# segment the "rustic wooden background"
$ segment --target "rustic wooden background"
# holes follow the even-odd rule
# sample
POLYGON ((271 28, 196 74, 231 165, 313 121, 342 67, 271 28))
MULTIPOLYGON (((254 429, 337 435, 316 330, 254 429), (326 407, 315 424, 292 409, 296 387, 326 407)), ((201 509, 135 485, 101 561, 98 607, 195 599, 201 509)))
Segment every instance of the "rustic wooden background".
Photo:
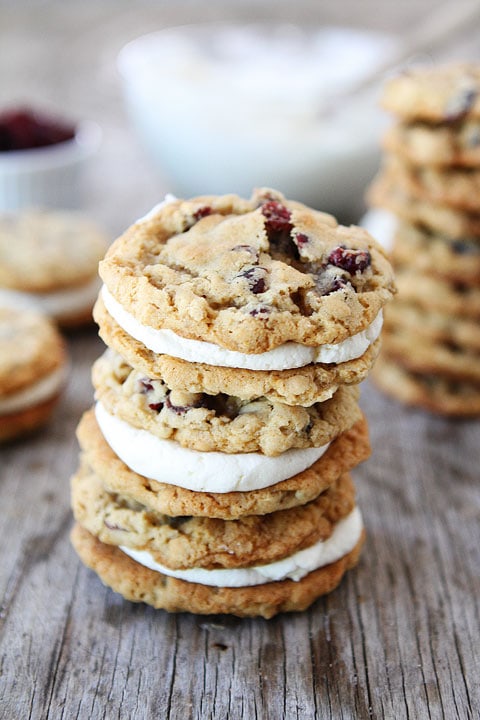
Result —
MULTIPOLYGON (((287 615, 268 621, 167 614, 121 600, 81 566, 70 545, 69 477, 77 464, 76 423, 93 398, 88 371, 103 348, 94 330, 69 338, 73 367, 67 390, 51 426, 33 439, 0 450, 0 717, 6 719, 200 719, 389 718, 480 718, 479 604, 480 590, 480 523, 479 422, 452 422, 399 406, 365 383, 361 401, 369 418, 374 452, 371 460, 356 471, 359 498, 369 532, 360 566, 346 577, 340 588, 303 614, 287 615)), ((114 235, 160 199, 165 191, 132 135, 122 105, 114 58, 124 42, 146 31, 166 25, 206 19, 275 17, 350 24, 402 33, 430 12, 433 18, 441 3, 428 0, 395 3, 367 2, 219 2, 92 2, 0 2, 0 107, 20 98, 66 108, 73 117, 93 117, 103 124, 105 139, 92 170, 86 207, 114 235)), ((478 27, 474 27, 445 45, 436 56, 478 58, 478 27)))

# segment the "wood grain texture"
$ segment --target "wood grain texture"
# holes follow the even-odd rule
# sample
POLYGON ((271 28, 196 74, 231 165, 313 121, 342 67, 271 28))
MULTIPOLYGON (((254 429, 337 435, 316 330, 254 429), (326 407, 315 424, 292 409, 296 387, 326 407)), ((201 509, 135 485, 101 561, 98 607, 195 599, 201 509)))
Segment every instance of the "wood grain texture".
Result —
MULTIPOLYGON (((49 427, 29 440, 0 449, 0 719, 163 719, 180 720, 327 719, 474 719, 480 717, 480 521, 479 422, 450 421, 405 408, 386 398, 367 382, 363 387, 361 402, 370 423, 374 455, 354 473, 369 536, 359 566, 346 576, 338 590, 317 602, 307 613, 280 616, 269 621, 167 614, 121 600, 79 563, 67 539, 71 523, 68 478, 76 466, 78 451, 74 430, 82 411, 91 404, 90 366, 103 348, 94 330, 68 337, 73 366, 67 391, 49 427)), ((100 2, 0 4, 0 102, 24 96, 69 108, 73 115, 98 117, 105 130, 103 150, 92 170, 87 209, 114 234, 153 205, 165 191, 132 137, 122 107, 114 65, 116 51, 126 40, 154 27, 203 18, 269 16, 273 7, 280 16, 292 20, 292 3, 267 3, 260 9, 253 3, 132 3, 100 2)), ((406 28, 419 7, 411 0, 403 3, 295 3, 296 16, 396 30, 406 28)), ((469 37, 452 52, 470 52, 469 37)), ((421 8, 433 11, 438 3, 428 0, 421 8)))

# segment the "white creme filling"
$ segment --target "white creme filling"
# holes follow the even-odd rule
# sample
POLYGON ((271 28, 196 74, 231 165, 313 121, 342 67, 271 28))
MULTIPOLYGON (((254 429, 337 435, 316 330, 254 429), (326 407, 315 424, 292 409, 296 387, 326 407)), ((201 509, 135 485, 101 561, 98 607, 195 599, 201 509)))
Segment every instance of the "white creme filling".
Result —
POLYGON ((95 409, 98 424, 107 443, 122 461, 134 472, 154 480, 199 492, 221 493, 256 490, 271 486, 293 476, 309 467, 325 453, 330 444, 319 447, 302 449, 291 449, 278 456, 267 456, 260 453, 238 453, 202 452, 183 447, 175 441, 162 439, 143 429, 136 428, 109 413, 99 401, 95 409))
POLYGON ((121 550, 138 563, 154 571, 189 582, 218 587, 242 587, 259 585, 274 581, 291 580, 298 581, 311 572, 336 561, 351 551, 360 539, 363 527, 362 517, 359 508, 355 507, 348 515, 337 523, 331 536, 326 540, 317 542, 311 546, 279 561, 240 569, 209 569, 197 568, 182 570, 173 570, 158 563, 153 559, 150 553, 120 546, 121 550))
POLYGON ((20 391, 0 398, 0 415, 6 415, 14 412, 18 412, 36 405, 53 397, 61 388, 65 381, 67 373, 67 369, 62 366, 38 381, 32 384, 20 391))
POLYGON ((209 365, 256 370, 282 370, 296 368, 315 363, 340 363, 360 357, 379 336, 384 321, 381 310, 372 323, 364 330, 339 343, 312 347, 292 342, 288 342, 272 350, 257 354, 246 354, 222 348, 212 343, 184 338, 168 329, 156 329, 139 323, 132 314, 125 310, 104 285, 101 292, 106 309, 124 331, 156 354, 165 354, 191 362, 204 363, 209 365))
POLYGON ((55 319, 60 319, 72 314, 80 313, 93 306, 100 288, 100 281, 97 276, 87 283, 77 287, 42 293, 20 291, 4 288, 0 288, 0 303, 22 309, 39 311, 55 319))

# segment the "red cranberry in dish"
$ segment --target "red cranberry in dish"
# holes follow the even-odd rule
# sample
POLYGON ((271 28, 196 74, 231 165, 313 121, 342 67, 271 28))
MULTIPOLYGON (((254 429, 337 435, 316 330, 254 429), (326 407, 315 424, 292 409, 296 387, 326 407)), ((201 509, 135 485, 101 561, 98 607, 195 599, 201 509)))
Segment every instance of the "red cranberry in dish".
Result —
POLYGON ((54 145, 75 138, 75 128, 73 124, 27 108, 19 108, 0 112, 0 152, 5 152, 32 149, 54 145))

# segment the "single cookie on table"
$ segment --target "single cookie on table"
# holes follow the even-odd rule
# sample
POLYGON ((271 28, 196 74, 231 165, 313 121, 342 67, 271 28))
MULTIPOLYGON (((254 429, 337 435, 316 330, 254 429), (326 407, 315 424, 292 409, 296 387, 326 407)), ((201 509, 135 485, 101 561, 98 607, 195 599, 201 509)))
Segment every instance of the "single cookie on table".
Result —
POLYGON ((480 211, 472 212, 461 211, 437 202, 420 198, 397 182, 395 175, 383 169, 376 177, 367 192, 367 202, 372 206, 386 209, 392 212, 402 220, 412 225, 425 226, 428 230, 460 240, 466 237, 475 237, 480 238, 480 211))
POLYGON ((436 277, 443 278, 453 283, 459 283, 478 286, 480 282, 480 238, 465 238, 461 240, 455 240, 443 235, 403 222, 399 222, 395 231, 391 259, 396 268, 411 268, 422 273, 426 273, 436 277))
POLYGON ((383 169, 385 176, 413 197, 461 211, 474 213, 479 211, 480 205, 479 195, 480 191, 480 168, 460 168, 452 167, 439 169, 426 166, 415 166, 394 155, 384 156, 383 169))
POLYGON ((480 168, 480 120, 460 120, 446 125, 419 123, 412 123, 408 124, 398 123, 391 126, 385 133, 382 139, 383 148, 388 152, 398 155, 413 165, 427 166, 440 169, 447 166, 452 166, 468 168, 480 168))
POLYGON ((413 329, 397 324, 385 328, 383 351, 389 358, 397 360, 401 366, 415 373, 420 373, 424 375, 435 375, 455 381, 471 383, 480 385, 480 352, 455 343, 436 340, 427 337, 423 330, 422 326, 413 329))
POLYGON ((443 313, 450 317, 476 320, 480 319, 480 290, 478 286, 461 283, 455 283, 405 267, 397 269, 396 278, 399 295, 403 301, 416 304, 424 310, 443 313))
POLYGON ((249 516, 234 520, 225 520, 191 516, 170 516, 157 513, 150 507, 131 501, 126 497, 107 491, 101 480, 83 459, 79 469, 72 479, 72 507, 75 520, 103 543, 149 553, 154 561, 172 570, 199 568, 210 570, 218 568, 246 568, 256 565, 279 561, 316 543, 330 539, 337 523, 351 513, 355 505, 355 493, 352 481, 348 473, 341 476, 326 490, 308 504, 259 516, 249 516))
POLYGON ((365 535, 362 530, 355 546, 338 559, 310 572, 298 581, 289 579, 263 583, 259 585, 243 587, 213 587, 172 577, 146 567, 133 560, 118 548, 102 543, 77 523, 72 530, 71 541, 82 562, 96 573, 104 583, 130 601, 147 603, 158 609, 162 609, 172 612, 189 612, 199 614, 231 614, 243 617, 261 616, 268 619, 279 613, 305 610, 319 597, 332 591, 337 587, 346 572, 357 564, 365 535))
POLYGON ((394 397, 401 402, 420 407, 429 411, 448 416, 468 417, 480 414, 480 384, 449 379, 438 375, 415 373, 405 368, 395 359, 390 357, 384 351, 380 356, 372 372, 372 377, 376 385, 386 393, 394 397))
POLYGON ((427 339, 429 343, 437 343, 464 348, 469 352, 480 352, 480 326, 478 321, 420 307, 414 302, 407 302, 400 297, 389 306, 385 319, 385 333, 399 327, 411 332, 421 332, 423 338, 427 339))
POLYGON ((37 313, 0 306, 0 441, 8 441, 25 435, 44 425, 49 419, 56 405, 66 380, 67 368, 67 358, 65 344, 55 327, 48 319, 37 313))
POLYGON ((0 302, 14 306, 35 309, 48 315, 63 327, 73 327, 92 322, 92 309, 99 290, 98 262, 104 255, 108 245, 107 238, 96 224, 77 212, 52 210, 29 210, 14 214, 0 214, 0 302))
MULTIPOLYGON (((226 484, 221 460, 217 454, 210 453, 201 459, 197 453, 194 457, 197 484, 201 479, 200 474, 206 474, 210 482, 214 482, 217 490, 192 490, 179 484, 190 484, 188 477, 181 473, 171 475, 167 472, 168 458, 164 463, 165 469, 163 482, 132 471, 114 452, 104 438, 97 423, 93 409, 84 414, 77 430, 79 443, 88 464, 109 491, 123 496, 134 502, 151 507, 155 512, 173 516, 187 516, 191 515, 229 520, 249 515, 261 515, 302 505, 316 498, 336 481, 341 474, 349 471, 368 458, 370 454, 367 422, 363 417, 348 430, 340 434, 319 457, 316 461, 298 472, 280 459, 276 464, 275 471, 270 477, 270 483, 263 487, 252 487, 246 492, 225 490, 226 484), (215 480, 216 474, 221 480, 215 480)), ((201 484, 208 487, 208 482, 204 479, 201 484)))
POLYGON ((367 330, 394 292, 392 271, 383 251, 365 230, 338 226, 334 218, 287 199, 273 190, 263 189, 255 192, 251 200, 243 200, 234 195, 202 197, 187 201, 173 200, 164 203, 135 224, 111 246, 100 266, 100 274, 106 286, 103 298, 109 313, 126 332, 153 351, 200 363, 258 370, 283 370, 322 361, 321 345, 335 345, 336 355, 329 350, 329 363, 353 358, 344 356, 342 343, 367 330))
POLYGON ((358 405, 358 386, 340 387, 330 399, 307 408, 273 402, 262 396, 249 401, 223 394, 211 395, 204 392, 193 393, 183 390, 172 390, 162 378, 153 379, 134 369, 112 350, 108 350, 93 365, 92 377, 97 401, 101 403, 107 414, 120 420, 133 428, 132 439, 136 429, 148 432, 161 441, 176 442, 183 447, 202 452, 243 453, 259 452, 273 457, 294 448, 309 448, 322 446, 357 422, 362 415, 358 405))
MULTIPOLYGON (((272 401, 307 407, 315 403, 329 399, 341 385, 358 384, 367 376, 378 354, 380 347, 379 336, 383 320, 380 315, 366 331, 353 338, 350 347, 354 355, 361 353, 358 357, 340 362, 315 362, 301 367, 282 370, 259 370, 211 365, 206 363, 191 362, 169 355, 155 353, 123 330, 108 312, 100 295, 94 309, 94 319, 98 323, 100 336, 108 346, 114 349, 127 360, 129 364, 150 378, 163 378, 170 388, 194 393, 203 392, 212 395, 223 393, 236 396, 244 400, 252 400, 259 397, 265 397, 272 401)), ((338 357, 334 349, 323 346, 323 354, 334 353, 338 357)), ((344 351, 348 349, 344 343, 344 351)))
POLYGON ((433 123, 450 123, 460 120, 480 118, 480 66, 466 63, 450 63, 443 65, 419 66, 405 71, 386 82, 382 95, 382 106, 405 121, 423 121, 433 123))

